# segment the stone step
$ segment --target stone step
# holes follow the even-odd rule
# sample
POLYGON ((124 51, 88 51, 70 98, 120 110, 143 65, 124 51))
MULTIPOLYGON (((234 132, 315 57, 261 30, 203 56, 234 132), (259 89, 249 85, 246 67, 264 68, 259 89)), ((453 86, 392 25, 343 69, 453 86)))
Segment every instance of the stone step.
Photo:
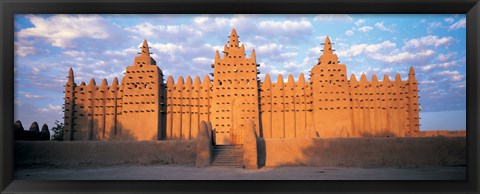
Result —
POLYGON ((212 159, 215 160, 243 160, 243 157, 242 156, 234 157, 225 157, 221 156, 219 157, 213 156, 212 159))
POLYGON ((217 145, 212 147, 215 149, 243 149, 243 146, 239 146, 223 145, 217 145))
POLYGON ((245 150, 241 149, 212 149, 212 151, 223 152, 227 151, 230 152, 242 152, 245 150))
POLYGON ((215 151, 211 153, 213 154, 211 155, 243 155, 244 152, 230 152, 222 151, 218 152, 220 151, 215 151))
POLYGON ((242 152, 245 150, 241 149, 212 149, 212 151, 225 151, 238 152, 242 152))
POLYGON ((220 159, 216 158, 218 159, 213 159, 212 162, 243 162, 243 159, 220 159))
POLYGON ((243 161, 243 158, 212 158, 212 161, 243 161))
POLYGON ((233 145, 218 145, 213 147, 211 161, 211 166, 216 166, 235 167, 243 167, 243 152, 244 154, 243 146, 233 145))

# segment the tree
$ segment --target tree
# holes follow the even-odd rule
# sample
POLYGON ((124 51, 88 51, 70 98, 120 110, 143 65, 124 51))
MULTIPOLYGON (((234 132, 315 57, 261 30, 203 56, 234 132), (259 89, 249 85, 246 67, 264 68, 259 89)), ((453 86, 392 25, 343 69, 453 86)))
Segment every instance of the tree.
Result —
POLYGON ((60 122, 57 119, 54 123, 55 126, 52 128, 53 134, 51 141, 52 140, 59 141, 63 141, 64 128, 64 124, 60 122))

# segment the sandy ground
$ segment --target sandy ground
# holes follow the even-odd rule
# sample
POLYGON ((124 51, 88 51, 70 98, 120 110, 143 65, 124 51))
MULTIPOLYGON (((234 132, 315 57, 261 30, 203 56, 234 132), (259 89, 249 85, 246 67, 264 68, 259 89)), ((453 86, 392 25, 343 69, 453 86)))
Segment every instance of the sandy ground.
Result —
POLYGON ((257 170, 247 170, 240 168, 220 167, 197 168, 190 166, 157 165, 159 166, 118 166, 95 168, 62 169, 58 168, 30 168, 16 169, 15 173, 16 179, 27 180, 133 180, 465 180, 466 174, 466 167, 432 167, 410 168, 365 168, 313 167, 294 167, 264 168, 257 170))

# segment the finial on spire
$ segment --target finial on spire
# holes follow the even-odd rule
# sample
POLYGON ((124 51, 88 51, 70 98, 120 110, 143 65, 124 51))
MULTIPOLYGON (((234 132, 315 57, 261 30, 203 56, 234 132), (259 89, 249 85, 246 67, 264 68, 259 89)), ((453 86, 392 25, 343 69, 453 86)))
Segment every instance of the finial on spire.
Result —
POLYGON ((141 54, 143 56, 150 56, 149 48, 148 43, 146 39, 144 39, 143 44, 141 48, 142 49, 141 54))
POLYGON ((330 38, 327 36, 325 40, 323 53, 326 54, 331 54, 333 53, 331 43, 330 38))
POLYGON ((230 37, 229 44, 230 47, 238 47, 238 36, 236 32, 235 28, 233 28, 229 37, 230 37))

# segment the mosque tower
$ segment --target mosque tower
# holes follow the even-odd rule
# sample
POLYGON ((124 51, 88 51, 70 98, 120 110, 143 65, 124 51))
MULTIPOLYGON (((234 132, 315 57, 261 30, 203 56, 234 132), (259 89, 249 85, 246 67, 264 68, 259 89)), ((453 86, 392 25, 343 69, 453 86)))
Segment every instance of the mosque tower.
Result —
POLYGON ((216 130, 216 144, 243 144, 243 125, 249 120, 255 120, 255 128, 258 135, 259 125, 258 90, 258 76, 259 72, 257 68, 259 66, 256 62, 255 50, 252 50, 251 58, 246 58, 245 49, 244 45, 239 46, 238 36, 235 29, 232 29, 228 44, 224 46, 223 59, 217 50, 212 68, 214 68, 213 91, 211 106, 211 112, 213 116, 211 120, 213 126, 216 130))
POLYGON ((125 75, 122 82, 124 84, 123 88, 123 99, 122 112, 120 120, 122 139, 149 140, 155 140, 162 139, 165 132, 165 101, 163 73, 157 65, 155 60, 150 55, 148 43, 144 40, 141 50, 140 56, 136 56, 132 66, 127 66, 125 75))

